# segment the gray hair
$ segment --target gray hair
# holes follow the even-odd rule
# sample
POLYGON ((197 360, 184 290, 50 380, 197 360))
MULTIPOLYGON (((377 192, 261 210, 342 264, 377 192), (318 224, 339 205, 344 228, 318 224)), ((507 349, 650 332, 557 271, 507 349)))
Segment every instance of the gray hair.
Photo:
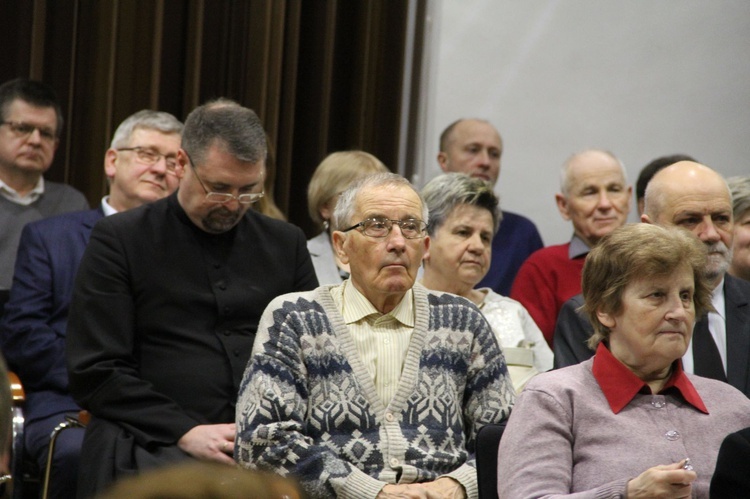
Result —
POLYGON ((733 203, 733 216, 736 221, 750 209, 750 176, 746 176, 742 177, 738 176, 727 179, 727 182, 731 191, 733 203))
POLYGON ((413 190, 420 200, 422 207, 422 219, 425 223, 429 223, 429 214, 427 206, 421 195, 407 179, 397 174, 388 172, 389 173, 381 173, 365 176, 358 179, 345 190, 340 196, 335 208, 333 216, 334 230, 340 230, 355 223, 352 219, 355 213, 357 198, 361 191, 372 188, 385 188, 399 186, 406 186, 413 190))
POLYGON ((622 161, 609 151, 598 149, 586 149, 570 156, 563 164, 560 170, 560 191, 566 198, 569 194, 570 186, 570 177, 569 173, 571 164, 580 156, 592 152, 598 152, 608 156, 614 160, 619 166, 623 176, 623 179, 627 185, 627 175, 626 170, 622 161))
POLYGON ((133 133, 136 129, 143 129, 152 130, 167 134, 181 134, 183 129, 183 125, 176 117, 169 113, 145 109, 137 112, 126 118, 117 128, 113 136, 111 143, 110 148, 115 149, 128 146, 133 133))
POLYGON ((427 229, 429 235, 433 236, 449 217, 457 206, 466 204, 486 209, 491 213, 493 221, 493 234, 497 232, 502 216, 499 206, 499 199, 494 193, 492 187, 482 179, 474 178, 462 173, 448 173, 437 176, 426 185, 421 192, 429 211, 430 219, 427 229))
POLYGON ((199 164, 204 162, 207 150, 217 142, 227 152, 241 161, 255 164, 265 159, 267 155, 266 135, 262 124, 255 112, 231 100, 222 98, 207 103, 198 107, 189 114, 185 122, 182 137, 182 147, 188 154, 192 160, 199 164))

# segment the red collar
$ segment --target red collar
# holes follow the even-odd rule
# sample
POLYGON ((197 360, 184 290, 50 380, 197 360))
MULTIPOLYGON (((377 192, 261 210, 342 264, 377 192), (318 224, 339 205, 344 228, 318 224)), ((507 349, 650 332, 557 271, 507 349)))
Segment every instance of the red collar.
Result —
MULTIPOLYGON (((616 415, 640 392, 651 393, 650 388, 628 368, 613 356, 604 343, 599 343, 593 362, 592 372, 612 410, 616 415)), ((699 411, 708 414, 708 411, 698 393, 682 369, 681 361, 677 360, 672 374, 663 389, 658 393, 663 393, 672 388, 676 389, 685 401, 699 411)))

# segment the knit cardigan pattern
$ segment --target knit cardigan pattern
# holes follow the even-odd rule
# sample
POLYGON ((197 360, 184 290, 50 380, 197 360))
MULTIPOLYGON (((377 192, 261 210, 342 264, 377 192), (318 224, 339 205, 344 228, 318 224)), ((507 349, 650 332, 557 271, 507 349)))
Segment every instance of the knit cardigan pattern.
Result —
POLYGON ((386 407, 377 395, 374 382, 359 357, 351 335, 329 292, 333 286, 322 286, 314 291, 284 295, 271 302, 261 318, 250 362, 241 385, 237 408, 237 443, 235 457, 243 467, 265 469, 296 477, 311 497, 374 498, 385 484, 433 481, 441 476, 453 477, 465 487, 468 497, 478 497, 473 447, 476 433, 483 425, 507 420, 515 397, 503 355, 486 320, 473 304, 455 295, 429 292, 418 283, 414 288, 415 325, 396 394, 386 407))

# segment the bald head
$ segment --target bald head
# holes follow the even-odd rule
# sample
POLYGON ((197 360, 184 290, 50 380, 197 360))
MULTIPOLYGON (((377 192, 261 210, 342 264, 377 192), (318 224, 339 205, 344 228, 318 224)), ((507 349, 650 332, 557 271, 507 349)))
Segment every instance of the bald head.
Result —
POLYGON ((475 119, 461 119, 448 126, 440 136, 440 151, 437 158, 443 171, 463 173, 486 181, 493 185, 497 182, 500 171, 500 160, 503 148, 503 144, 500 135, 494 126, 485 120, 475 119))
POLYGON ((655 175, 646 188, 644 213, 641 218, 643 222, 682 227, 692 232, 708 247, 709 253, 706 272, 708 277, 716 286, 728 268, 731 261, 732 232, 733 226, 731 193, 725 180, 718 173, 704 165, 690 161, 681 161, 665 168, 655 175))

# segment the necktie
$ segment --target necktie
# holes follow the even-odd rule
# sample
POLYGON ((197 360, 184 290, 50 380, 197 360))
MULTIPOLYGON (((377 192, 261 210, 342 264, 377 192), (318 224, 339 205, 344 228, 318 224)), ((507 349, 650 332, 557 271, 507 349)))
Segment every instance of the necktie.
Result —
POLYGON ((695 325, 693 336, 693 346, 694 370, 695 374, 701 376, 727 382, 726 376, 721 358, 718 349, 708 328, 708 316, 704 315, 695 325))

